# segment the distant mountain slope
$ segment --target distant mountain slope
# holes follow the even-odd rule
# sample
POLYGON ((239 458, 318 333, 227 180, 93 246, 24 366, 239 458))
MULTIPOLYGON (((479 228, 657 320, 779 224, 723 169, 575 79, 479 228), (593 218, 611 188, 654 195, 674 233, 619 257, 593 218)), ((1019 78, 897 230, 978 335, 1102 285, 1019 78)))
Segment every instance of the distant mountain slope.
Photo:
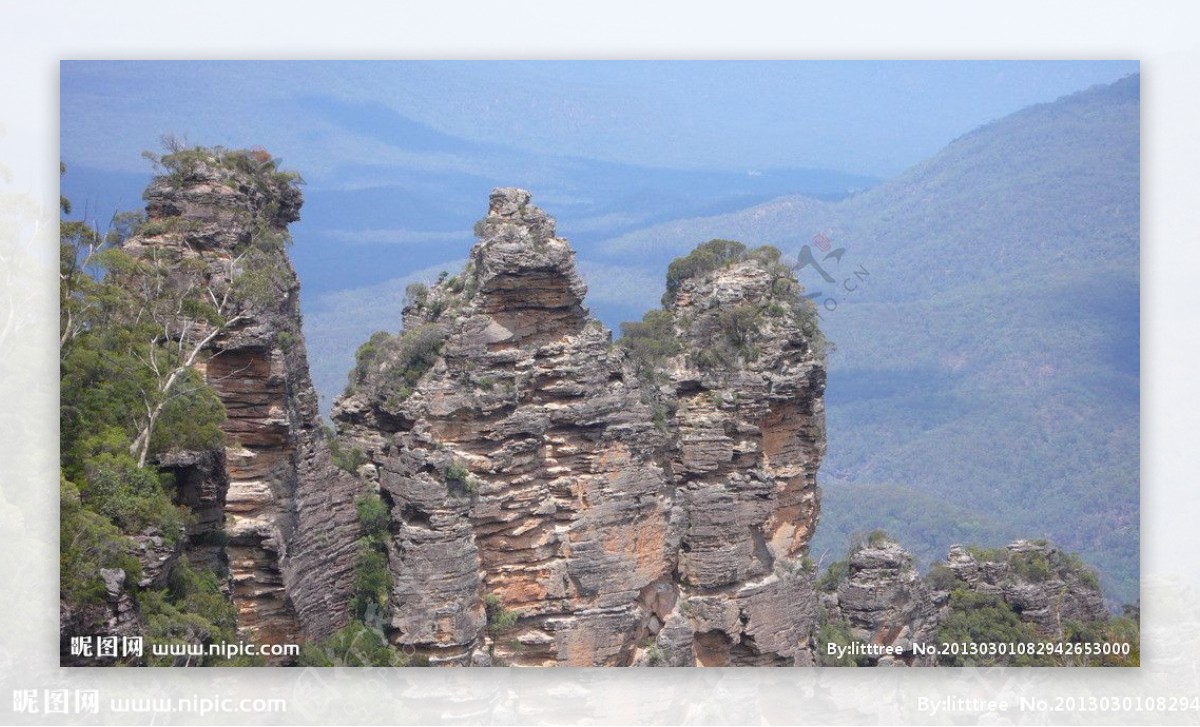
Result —
POLYGON ((823 471, 825 504, 813 551, 829 550, 839 557, 851 531, 885 527, 928 562, 957 540, 999 543, 1006 537, 1047 537, 1079 551, 1103 570, 1106 593, 1123 602, 1137 599, 1139 486, 1139 78, 1135 76, 1008 116, 957 139, 937 156, 876 188, 835 204, 790 196, 732 214, 669 223, 610 239, 595 253, 605 260, 634 257, 643 265, 659 265, 711 237, 735 238, 750 244, 773 243, 793 255, 819 231, 845 254, 820 263, 836 282, 831 285, 809 266, 801 277, 825 308, 823 326, 837 346, 828 376, 829 452, 823 471))

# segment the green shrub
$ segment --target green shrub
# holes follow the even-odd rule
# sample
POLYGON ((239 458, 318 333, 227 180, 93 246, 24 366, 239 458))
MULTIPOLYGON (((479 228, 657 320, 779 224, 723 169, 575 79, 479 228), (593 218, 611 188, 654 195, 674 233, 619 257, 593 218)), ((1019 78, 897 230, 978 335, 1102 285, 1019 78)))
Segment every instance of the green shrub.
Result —
POLYGON ((840 560, 832 563, 818 581, 818 587, 821 591, 829 593, 836 591, 841 582, 848 576, 849 570, 849 560, 840 560))
POLYGON ((867 544, 871 547, 876 548, 880 547, 888 543, 892 540, 886 531, 879 529, 875 529, 869 533, 866 539, 867 544))
POLYGON ((371 628, 359 621, 351 621, 348 625, 321 641, 304 645, 298 660, 300 666, 332 667, 337 666, 351 666, 355 667, 374 666, 401 667, 406 666, 428 666, 428 659, 419 660, 405 655, 390 644, 381 630, 371 628))
POLYGON ((745 303, 723 309, 713 318, 707 320, 697 332, 703 347, 691 354, 692 363, 698 368, 705 371, 737 368, 745 363, 755 361, 760 354, 758 344, 764 309, 753 303, 745 303))
MULTIPOLYGON (((162 330, 151 330, 144 325, 126 325, 106 319, 82 330, 64 350, 60 365, 60 462, 68 479, 83 485, 85 463, 98 453, 129 453, 130 445, 146 423, 144 413, 161 399, 160 381, 147 363, 152 355, 161 367, 174 365, 171 348, 148 343, 162 330)), ((151 433, 148 452, 152 455, 175 449, 202 450, 222 447, 225 438, 220 428, 226 414, 218 397, 194 370, 188 370, 174 382, 151 433)), ((91 304, 99 308, 125 305, 108 299, 107 294, 91 304)))
POLYGON ((401 401, 409 396, 419 380, 437 362, 444 340, 444 334, 440 327, 435 324, 424 324, 402 334, 391 342, 391 351, 390 368, 386 371, 383 389, 386 397, 390 402, 401 401))
POLYGON ((484 602, 487 619, 487 628, 493 636, 501 634, 514 626, 518 619, 518 614, 514 611, 508 609, 503 606, 498 595, 494 594, 487 594, 484 598, 484 602))
POLYGON ((967 552, 977 560, 984 562, 1007 562, 1009 555, 1008 551, 1005 547, 992 548, 988 548, 972 545, 966 546, 967 552))
POLYGON ((817 661, 820 666, 863 666, 867 664, 867 657, 848 654, 839 656, 837 652, 829 653, 828 645, 832 644, 842 647, 847 647, 855 642, 846 623, 842 621, 830 619, 822 608, 817 631, 817 644, 818 648, 817 661))
POLYGON ((1099 578, 1095 570, 1084 562, 1078 554, 1064 551, 1058 550, 1052 554, 1052 567, 1060 575, 1072 574, 1085 585, 1093 589, 1100 590, 1099 578))
POLYGON ((781 252, 777 247, 770 245, 763 245, 748 251, 745 256, 747 259, 756 261, 767 267, 778 264, 782 256, 781 252))
POLYGON ((137 234, 149 237, 153 237, 171 233, 184 232, 186 228, 185 220, 179 216, 168 216, 148 219, 138 226, 136 233, 137 234))
POLYGON ((656 403, 653 407, 652 422, 655 428, 659 431, 665 433, 669 431, 669 425, 668 410, 666 406, 656 403))
POLYGON ((422 306, 427 302, 429 290, 427 286, 420 282, 413 282, 406 287, 405 296, 406 301, 409 305, 422 306))
POLYGON ((445 472, 445 476, 447 480, 462 482, 466 482, 471 474, 464 464, 456 460, 450 463, 447 467, 445 472))
POLYGON ((772 301, 764 307, 763 312, 766 316, 773 318, 782 318, 789 315, 791 311, 789 308, 775 301, 772 301))
POLYGON ((164 135, 162 143, 166 153, 159 155, 149 152, 143 152, 143 156, 165 171, 167 179, 177 186, 197 179, 202 167, 212 167, 223 168, 245 174, 249 182, 261 190, 276 188, 293 187, 304 183, 299 173, 280 170, 281 160, 260 149, 228 149, 222 146, 204 147, 200 146, 188 147, 172 135, 164 135))
MULTIPOLYGON (((210 644, 216 642, 230 642, 236 640, 236 610, 221 591, 219 579, 212 571, 193 569, 184 555, 172 571, 165 589, 141 591, 137 593, 138 604, 145 624, 145 634, 148 641, 166 644, 210 644)), ((148 654, 145 661, 152 666, 212 665, 228 666, 251 665, 262 663, 261 659, 250 657, 234 660, 218 656, 208 657, 162 656, 158 657, 148 654)))
MULTIPOLYGON (((700 245, 687 255, 674 259, 669 266, 662 303, 664 309, 671 307, 683 282, 738 262, 752 261, 771 275, 771 292, 765 299, 729 307, 719 311, 711 320, 701 321, 698 331, 694 323, 683 322, 700 340, 701 346, 689 355, 691 364, 704 371, 733 368, 743 363, 756 360, 760 353, 757 343, 765 315, 774 318, 792 318, 808 339, 815 355, 824 356, 829 345, 817 325, 819 317, 813 302, 800 296, 801 287, 788 267, 780 262, 782 255, 778 248, 768 245, 748 250, 742 243, 730 240, 714 239, 700 245)), ((678 353, 683 348, 675 332, 676 323, 668 309, 647 312, 641 322, 622 322, 620 344, 630 352, 638 366, 639 374, 653 373, 662 360, 678 353)))
POLYGON ((472 495, 478 491, 479 483, 464 464, 457 460, 453 460, 446 468, 444 474, 449 491, 453 494, 462 495, 472 495))
POLYGON ((374 369, 385 349, 385 345, 391 340, 392 336, 385 331, 377 331, 371 335, 367 342, 363 343, 356 351, 355 357, 356 361, 355 366, 351 371, 348 389, 358 385, 365 384, 374 369))
POLYGON ((167 591, 172 602, 185 611, 198 615, 214 625, 222 635, 232 635, 237 627, 235 608, 221 591, 221 585, 216 573, 207 569, 196 569, 191 566, 186 555, 181 558, 167 580, 167 591))
POLYGON ((218 449, 224 446, 225 436, 221 426, 227 418, 225 408, 213 389, 206 384, 195 370, 188 369, 172 387, 171 395, 161 412, 152 434, 149 452, 155 454, 176 450, 205 450, 218 449))
POLYGON ((105 517, 84 507, 78 490, 73 483, 60 476, 60 597, 70 603, 76 604, 101 602, 105 599, 106 589, 99 569, 123 569, 126 573, 126 583, 136 583, 141 577, 140 562, 130 554, 132 543, 105 517))
POLYGON ((468 263, 462 275, 466 282, 463 291, 463 297, 468 300, 474 298, 478 291, 479 282, 478 277, 475 273, 475 267, 473 261, 468 263))
POLYGON ((155 469, 138 467, 129 454, 115 454, 104 452, 90 459, 85 466, 86 478, 81 491, 83 503, 91 510, 105 517, 126 533, 137 533, 149 527, 160 528, 168 541, 175 542, 182 534, 189 518, 186 511, 174 505, 166 487, 173 481, 171 475, 159 473, 155 469))
MULTIPOLYGON (((1010 643, 1031 642, 1039 640, 1034 627, 1021 621, 1017 613, 997 595, 975 591, 965 587, 958 587, 950 592, 950 612, 938 630, 937 641, 951 643, 1010 643)), ((1054 665, 1053 657, 1028 655, 990 655, 950 654, 939 655, 939 663, 946 666, 983 666, 1002 665, 1025 666, 1054 665)))
POLYGON ((389 568, 388 541, 390 536, 391 518, 388 506, 380 495, 372 492, 353 501, 359 517, 359 526, 362 530, 354 560, 354 592, 350 600, 350 610, 356 619, 364 619, 367 613, 386 606, 391 595, 391 572, 389 568))
POLYGON ((667 307, 674 299, 683 281, 697 277, 737 262, 748 260, 756 261, 763 267, 777 274, 790 276, 790 271, 779 262, 783 254, 777 247, 765 245, 752 249, 737 241, 718 239, 713 239, 698 246, 686 256, 675 258, 668 267, 665 293, 662 299, 662 304, 667 307))
POLYGON ((351 474, 357 474, 359 468, 368 461, 362 449, 357 447, 353 447, 347 450, 343 447, 339 441, 335 439, 330 442, 330 452, 333 463, 339 468, 351 474))
POLYGON ((385 403, 393 405, 408 398, 422 376, 432 367, 439 357, 445 336, 440 326, 434 323, 426 323, 394 337, 382 331, 376 333, 356 351, 356 363, 349 380, 347 393, 359 386, 370 386, 380 392, 385 403))
MULTIPOLYGON (((1138 619, 1134 617, 1124 615, 1120 617, 1111 618, 1102 623, 1103 631, 1100 640, 1115 644, 1122 644, 1126 643, 1130 645, 1130 653, 1125 655, 1117 654, 1094 657, 1087 663, 1105 666, 1118 666, 1135 667, 1140 665, 1140 627, 1138 619)), ((1071 622, 1067 622, 1067 639, 1073 639, 1070 626, 1071 622)))
POLYGON ((447 279, 444 284, 446 289, 452 293, 456 294, 462 292, 465 286, 465 278, 462 274, 447 279))
POLYGON ((675 335, 673 315, 669 312, 661 309, 648 311, 640 322, 626 322, 621 324, 621 337, 619 342, 632 356, 640 371, 649 371, 663 360, 678 353, 682 347, 679 338, 675 335))
POLYGON ((364 533, 370 537, 382 538, 387 535, 391 522, 390 514, 386 505, 380 495, 372 493, 356 500, 356 508, 360 525, 364 533))
POLYGON ((756 303, 747 303, 724 309, 718 314, 718 325, 727 342, 740 353, 749 354, 752 350, 752 344, 757 336, 762 318, 762 311, 756 303))
POLYGON ((1053 573, 1049 560, 1041 552, 1018 552, 1012 554, 1009 561, 1011 571, 1026 580, 1037 583, 1049 580, 1053 573))
POLYGON ((646 647, 647 664, 651 667, 656 667, 662 665, 665 660, 665 656, 661 647, 656 644, 652 644, 646 647))
POLYGON ((392 583, 392 579, 388 564, 388 556, 386 548, 378 538, 372 537, 359 538, 354 570, 354 591, 351 601, 352 611, 358 619, 362 619, 371 607, 384 608, 388 602, 392 583))
POLYGON ((669 305, 674 299, 683 281, 699 276, 745 258, 746 246, 740 242, 720 239, 714 239, 698 246, 688 255, 673 259, 668 268, 665 291, 662 301, 664 306, 669 305))
POLYGON ((809 341, 814 354, 819 358, 823 358, 835 348, 832 343, 825 336, 819 325, 820 318, 815 304, 812 300, 805 298, 798 298, 791 308, 797 326, 809 341))
POLYGON ((1081 582, 1092 589, 1100 590, 1100 581, 1099 577, 1095 571, 1089 567, 1078 572, 1077 574, 1081 582))
POLYGON ((931 589, 938 591, 949 591, 955 587, 958 583, 958 579, 953 570, 946 565, 940 563, 932 566, 926 576, 926 582, 931 589))

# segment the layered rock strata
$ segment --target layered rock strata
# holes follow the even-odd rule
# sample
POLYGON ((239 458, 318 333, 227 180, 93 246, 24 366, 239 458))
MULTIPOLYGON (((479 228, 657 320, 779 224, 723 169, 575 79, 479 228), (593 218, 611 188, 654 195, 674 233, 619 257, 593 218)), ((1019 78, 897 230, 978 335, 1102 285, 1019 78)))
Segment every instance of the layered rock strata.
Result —
POLYGON ((156 178, 147 191, 147 221, 124 248, 149 264, 155 282, 181 294, 186 306, 210 306, 216 314, 171 319, 169 335, 204 346, 194 367, 220 399, 228 416, 222 426, 227 440, 223 453, 165 453, 157 464, 176 473, 179 500, 197 515, 189 540, 201 563, 212 566, 226 562, 241 635, 263 642, 294 642, 327 634, 345 622, 357 532, 353 501, 359 485, 333 466, 320 430, 315 392, 309 374, 301 325, 298 281, 286 253, 287 225, 297 219, 302 200, 299 191, 261 154, 238 152, 224 158, 217 152, 156 178))
MULTIPOLYGON (((666 397, 677 437, 669 454, 677 494, 681 537, 675 576, 686 592, 694 634, 691 650, 702 665, 812 664, 809 636, 816 618, 814 580, 802 564, 820 512, 816 473, 825 449, 824 404, 825 369, 809 332, 805 332, 791 310, 776 302, 780 282, 793 283, 789 273, 764 261, 748 260, 730 264, 715 272, 685 280, 666 306, 683 350, 664 364, 666 397)), ((669 662, 679 662, 671 653, 685 642, 667 648, 669 662)))
MULTIPOLYGON (((226 467, 226 452, 222 449, 170 451, 157 456, 158 469, 172 473, 176 493, 175 500, 191 512, 192 520, 187 531, 187 546, 189 563, 218 572, 226 570, 228 566, 224 532, 226 499, 229 486, 229 477, 226 467)), ((161 587, 174 563, 173 559, 168 566, 156 569, 164 573, 160 576, 151 576, 143 563, 143 586, 161 587)), ((137 539, 142 549, 146 549, 147 540, 144 535, 137 539)))
MULTIPOLYGON (((785 317, 764 324, 757 358, 703 372, 683 353, 646 376, 584 307, 585 286, 575 270, 573 251, 523 189, 495 189, 466 270, 429 290, 415 289, 399 336, 376 335, 362 350, 347 393, 333 408, 346 447, 364 452, 363 476, 377 487, 393 517, 388 553, 392 584, 387 621, 390 641, 435 663, 589 666, 652 663, 715 665, 811 663, 815 600, 811 575, 801 563, 818 514, 815 474, 823 449, 823 365, 805 336, 785 317)), ((674 306, 685 347, 698 341, 723 306, 757 300, 773 281, 753 262, 685 286, 674 306)))

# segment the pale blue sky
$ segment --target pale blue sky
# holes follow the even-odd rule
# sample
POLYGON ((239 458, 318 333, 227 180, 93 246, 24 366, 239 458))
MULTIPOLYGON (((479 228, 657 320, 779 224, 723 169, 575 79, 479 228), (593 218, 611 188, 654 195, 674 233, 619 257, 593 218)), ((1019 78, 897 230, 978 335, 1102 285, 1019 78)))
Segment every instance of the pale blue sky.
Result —
POLYGON ((931 155, 960 134, 1019 109, 1138 71, 1136 61, 966 62, 928 61, 877 62, 813 61, 737 62, 64 62, 61 67, 62 156, 89 167, 142 171, 139 153, 167 131, 203 144, 263 145, 304 171, 311 183, 336 185, 338 165, 370 161, 416 170, 451 165, 472 168, 479 163, 444 151, 432 154, 382 142, 362 126, 353 133, 321 116, 304 112, 309 101, 374 104, 463 141, 490 142, 529 152, 660 167, 753 171, 764 168, 820 167, 873 176, 889 176, 931 155))

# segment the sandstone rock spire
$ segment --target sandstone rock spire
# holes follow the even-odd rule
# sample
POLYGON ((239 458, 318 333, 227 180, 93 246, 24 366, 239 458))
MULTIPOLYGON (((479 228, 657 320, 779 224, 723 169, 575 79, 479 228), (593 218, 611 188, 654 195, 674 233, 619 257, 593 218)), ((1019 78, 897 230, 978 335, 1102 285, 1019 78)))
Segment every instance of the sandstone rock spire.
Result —
POLYGON ((183 326, 218 326, 195 367, 216 392, 227 412, 225 450, 218 458, 173 454, 159 463, 176 471, 176 482, 196 482, 180 498, 198 512, 204 543, 204 561, 226 561, 241 634, 263 642, 282 643, 323 636, 345 623, 357 529, 353 502, 359 484, 333 466, 320 429, 315 391, 311 383, 301 325, 299 283, 286 251, 288 224, 298 219, 303 196, 266 152, 195 149, 173 154, 168 172, 157 177, 147 190, 147 222, 123 247, 133 255, 168 267, 167 284, 190 293, 199 307, 220 300, 219 318, 185 320, 183 326), (211 535, 221 530, 227 543, 213 549, 211 535))
MULTIPOLYGON (((428 656, 434 663, 547 665, 722 664, 810 664, 816 601, 811 577, 802 560, 818 514, 815 472, 823 452, 823 364, 804 333, 787 317, 763 322, 754 362, 734 361, 720 371, 697 368, 690 348, 649 376, 583 307, 586 288, 575 269, 573 251, 524 189, 494 189, 466 270, 428 289, 414 288, 402 335, 376 337, 361 350, 350 388, 333 410, 347 446, 361 449, 394 521, 388 554, 393 583, 387 626, 392 643, 428 656)), ((697 347, 724 309, 768 300, 779 269, 751 260, 686 285, 674 307, 680 340, 697 347)))

